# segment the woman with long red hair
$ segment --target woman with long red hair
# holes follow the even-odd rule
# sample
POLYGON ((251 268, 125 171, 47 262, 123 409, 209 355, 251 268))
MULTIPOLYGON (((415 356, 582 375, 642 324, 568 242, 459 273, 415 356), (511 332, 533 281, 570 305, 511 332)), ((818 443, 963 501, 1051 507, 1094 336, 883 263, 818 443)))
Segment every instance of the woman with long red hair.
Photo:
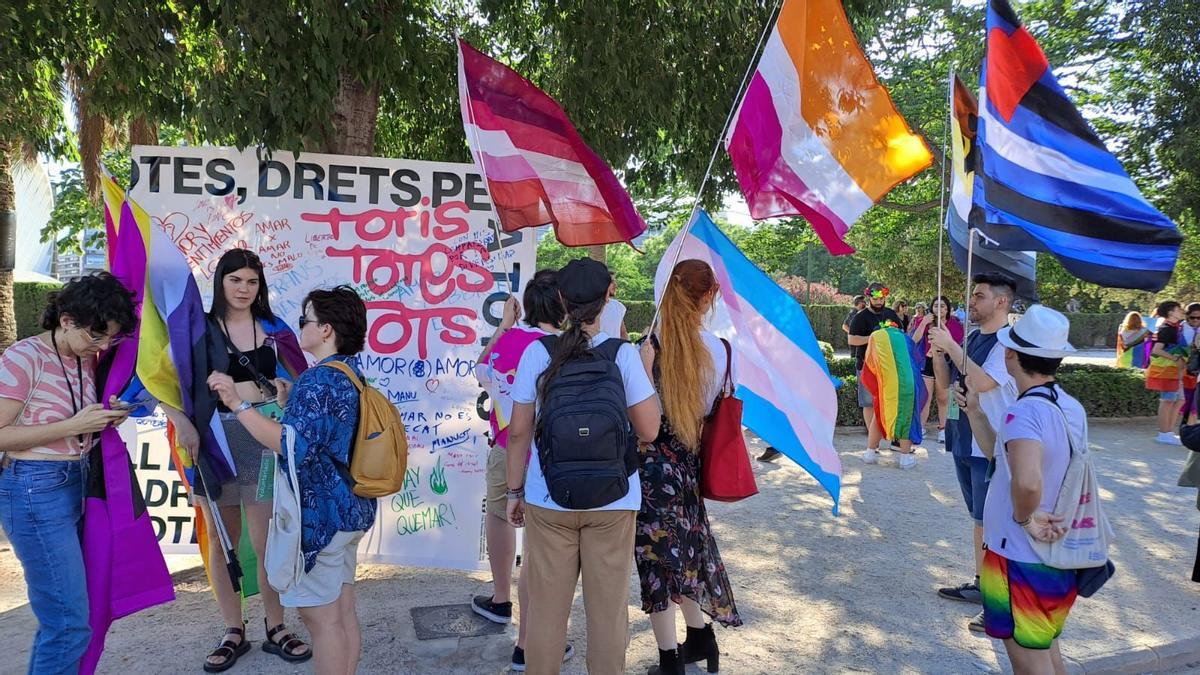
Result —
POLYGON ((649 614, 659 650, 659 664, 649 670, 650 675, 683 674, 685 664, 706 659, 709 672, 718 672, 719 652, 711 624, 704 615, 727 626, 741 626, 732 590, 711 531, 699 484, 699 453, 702 430, 732 363, 729 343, 703 330, 704 320, 711 310, 719 288, 711 267, 701 260, 684 260, 675 266, 661 301, 659 326, 642 350, 643 362, 652 376, 664 411, 658 439, 640 449, 642 504, 637 519, 635 558, 641 583, 643 610, 649 614), (675 606, 680 606, 688 628, 685 642, 677 646, 675 606))

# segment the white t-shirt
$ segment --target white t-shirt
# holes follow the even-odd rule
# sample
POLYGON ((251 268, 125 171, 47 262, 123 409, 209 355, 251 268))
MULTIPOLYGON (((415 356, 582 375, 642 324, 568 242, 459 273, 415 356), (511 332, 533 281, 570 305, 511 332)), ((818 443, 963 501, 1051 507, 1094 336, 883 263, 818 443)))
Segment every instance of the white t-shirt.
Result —
POLYGON ((599 317, 599 328, 602 333, 615 337, 621 337, 621 329, 627 309, 622 303, 614 298, 608 300, 599 317))
MULTIPOLYGON (((1026 563, 1041 563, 1040 559, 1029 543, 1026 533, 1013 519, 1013 505, 1011 493, 1012 476, 1008 461, 1007 443, 1016 440, 1035 440, 1043 445, 1042 464, 1043 489, 1039 510, 1053 512, 1070 460, 1070 446, 1061 417, 1048 401, 1035 399, 1028 395, 1012 404, 1005 415, 1003 426, 997 428, 996 469, 989 486, 984 512, 984 539, 989 549, 1010 560, 1026 563)), ((1074 437, 1081 440, 1087 438, 1087 417, 1082 405, 1056 385, 1054 389, 1074 437)))
MULTIPOLYGON (((990 351, 986 360, 981 366, 982 370, 997 383, 997 387, 979 394, 980 407, 986 415, 993 429, 1000 429, 1006 413, 1011 405, 1017 400, 1018 394, 1016 383, 1005 366, 1005 347, 997 342, 990 351)), ((972 457, 986 458, 972 434, 972 457)))
MULTIPOLYGON (((708 412, 711 412, 711 407, 720 391, 725 380, 726 362, 727 358, 725 348, 720 338, 706 331, 701 331, 701 337, 710 355, 713 365, 713 376, 706 386, 704 394, 705 399, 709 404, 708 412)), ((736 385, 738 371, 736 354, 731 354, 731 367, 733 380, 736 385)))
MULTIPOLYGON (((538 403, 538 379, 550 363, 550 355, 540 342, 534 342, 525 350, 518 367, 516 379, 510 394, 513 401, 521 404, 538 403)), ((632 407, 655 395, 655 391, 635 347, 630 344, 623 344, 618 352, 616 362, 622 376, 627 407, 632 407)), ((556 503, 550 498, 544 475, 538 460, 538 451, 535 440, 532 444, 532 453, 528 464, 525 487, 526 503, 543 508, 561 511, 569 511, 556 503)), ((629 490, 624 497, 590 511, 623 510, 639 511, 641 504, 641 489, 638 470, 629 475, 629 490)), ((601 332, 594 336, 591 343, 593 347, 601 344, 610 337, 605 333, 601 332)))

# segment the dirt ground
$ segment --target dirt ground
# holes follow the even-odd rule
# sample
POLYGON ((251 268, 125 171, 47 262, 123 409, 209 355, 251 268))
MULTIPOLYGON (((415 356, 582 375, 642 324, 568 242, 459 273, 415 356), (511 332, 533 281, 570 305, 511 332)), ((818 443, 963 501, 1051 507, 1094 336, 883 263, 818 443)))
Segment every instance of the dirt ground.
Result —
MULTIPOLYGON (((935 588, 965 580, 971 575, 970 528, 949 456, 931 444, 915 470, 900 472, 893 457, 874 467, 858 460, 865 434, 851 431, 836 436, 845 471, 840 516, 831 515, 829 498, 809 476, 786 459, 776 464, 754 463, 761 494, 737 504, 712 504, 710 514, 745 627, 718 631, 724 673, 966 673, 1008 670, 1001 643, 970 634, 965 624, 977 607, 938 599, 935 588)), ((1199 521, 1195 490, 1174 487, 1187 450, 1153 444, 1153 427, 1146 421, 1094 422, 1092 433, 1107 511, 1117 531, 1117 576, 1094 598, 1077 602, 1062 640, 1073 671, 1135 648, 1168 644, 1200 645, 1200 585, 1189 580, 1199 521)), ((488 590, 488 574, 360 564, 357 589, 364 636, 363 673, 506 673, 516 626, 506 634, 468 639, 416 640, 409 609, 462 602, 488 590)), ((196 558, 171 558, 178 597, 175 602, 119 621, 110 633, 101 673, 196 673, 221 630, 215 606, 196 558)), ((35 623, 25 599, 21 571, 6 541, 0 540, 0 634, 5 635, 0 675, 24 672, 35 623)), ((629 586, 631 637, 626 670, 640 674, 656 661, 655 644, 632 577, 629 586)), ((308 673, 311 664, 292 667, 255 648, 231 673, 308 673)), ((586 640, 581 599, 578 595, 569 633, 578 655, 563 667, 566 673, 585 673, 586 640)), ((261 607, 249 602, 249 635, 256 645, 263 639, 261 607)), ((1194 665, 1170 672, 1197 672, 1194 665)))

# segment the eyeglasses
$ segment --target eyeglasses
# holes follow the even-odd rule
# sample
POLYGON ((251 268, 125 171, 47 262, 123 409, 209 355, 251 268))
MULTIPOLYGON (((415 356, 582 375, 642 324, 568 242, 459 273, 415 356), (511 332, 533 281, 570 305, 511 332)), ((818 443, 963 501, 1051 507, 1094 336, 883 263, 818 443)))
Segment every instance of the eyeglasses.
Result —
POLYGON ((97 336, 92 333, 89 329, 79 326, 79 330, 88 338, 92 345, 99 345, 107 343, 110 347, 118 344, 125 340, 128 336, 123 334, 111 335, 105 335, 97 336))
POLYGON ((1187 321, 1200 321, 1200 315, 1191 315, 1187 316, 1187 321))
POLYGON ((311 319, 303 315, 298 318, 298 327, 301 332, 308 323, 318 324, 323 323, 316 319, 311 319))

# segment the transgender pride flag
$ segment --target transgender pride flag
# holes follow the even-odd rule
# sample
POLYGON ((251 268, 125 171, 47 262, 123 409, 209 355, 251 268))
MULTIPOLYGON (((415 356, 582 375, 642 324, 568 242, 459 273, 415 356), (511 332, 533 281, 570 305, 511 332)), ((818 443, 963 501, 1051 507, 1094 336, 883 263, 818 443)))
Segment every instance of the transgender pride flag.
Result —
POLYGON ((837 256, 854 252, 843 239, 856 220, 891 189, 929 166, 933 159, 923 139, 912 132, 877 79, 859 45, 839 0, 785 0, 725 141, 742 191, 755 219, 799 215, 807 218, 829 251, 837 256))
POLYGON ((646 225, 608 165, 586 144, 558 103, 516 72, 459 40, 459 83, 461 111, 468 144, 487 181, 489 194, 504 231, 551 224, 559 241, 568 246, 583 246, 632 241, 646 230, 646 225))
POLYGON ((710 326, 714 332, 729 339, 737 359, 738 376, 735 396, 744 402, 743 425, 808 471, 832 496, 836 514, 841 482, 841 463, 833 444, 837 410, 836 387, 811 326, 800 304, 759 269, 721 232, 703 211, 699 211, 693 223, 678 236, 665 253, 655 276, 655 298, 660 300, 676 260, 698 259, 712 266, 721 289, 710 326))

